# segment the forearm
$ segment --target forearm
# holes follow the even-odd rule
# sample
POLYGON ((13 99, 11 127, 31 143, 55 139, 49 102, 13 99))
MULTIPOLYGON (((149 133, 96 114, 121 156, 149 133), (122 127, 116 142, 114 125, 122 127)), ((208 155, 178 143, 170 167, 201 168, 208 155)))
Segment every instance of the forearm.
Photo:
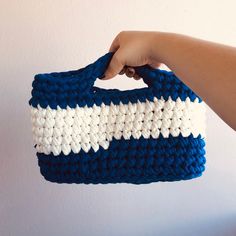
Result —
POLYGON ((177 34, 157 32, 154 37, 154 41, 151 54, 155 57, 156 56, 155 60, 160 61, 167 65, 181 80, 199 95, 212 109, 234 129, 236 129, 236 81, 236 48, 219 44, 193 38, 177 34))

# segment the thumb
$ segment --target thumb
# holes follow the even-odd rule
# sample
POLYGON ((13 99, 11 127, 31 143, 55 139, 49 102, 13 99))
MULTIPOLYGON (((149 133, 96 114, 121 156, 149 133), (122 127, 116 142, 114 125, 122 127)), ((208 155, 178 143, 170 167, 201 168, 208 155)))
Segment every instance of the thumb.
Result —
POLYGON ((120 73, 120 72, 123 68, 125 66, 124 59, 123 61, 120 49, 118 49, 113 56, 105 73, 104 72, 104 77, 101 79, 106 80, 107 80, 112 78, 116 76, 116 75, 120 73))

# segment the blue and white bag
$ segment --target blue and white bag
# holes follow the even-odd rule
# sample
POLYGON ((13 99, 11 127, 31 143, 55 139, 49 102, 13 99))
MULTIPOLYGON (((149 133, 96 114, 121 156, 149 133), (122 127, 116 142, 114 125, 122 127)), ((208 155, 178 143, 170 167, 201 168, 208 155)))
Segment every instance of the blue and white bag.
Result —
POLYGON ((173 73, 145 66, 135 68, 136 73, 141 76, 148 87, 138 89, 123 91, 116 89, 102 89, 94 86, 95 79, 102 77, 112 57, 113 53, 107 53, 95 62, 79 70, 56 73, 40 74, 36 75, 33 82, 32 97, 29 102, 31 109, 31 115, 34 139, 40 170, 46 180, 59 183, 79 183, 92 184, 103 183, 126 183, 141 184, 162 181, 169 181, 186 180, 200 176, 204 170, 205 158, 205 109, 204 102, 189 88, 178 79, 173 73))

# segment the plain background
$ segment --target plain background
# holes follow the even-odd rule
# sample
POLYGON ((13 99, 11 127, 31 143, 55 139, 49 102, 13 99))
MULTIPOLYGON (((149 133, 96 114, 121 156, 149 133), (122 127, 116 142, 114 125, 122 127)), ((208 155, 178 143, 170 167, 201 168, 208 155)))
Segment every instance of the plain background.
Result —
MULTIPOLYGON (((236 236, 236 134, 211 109, 207 108, 207 169, 202 177, 194 180, 174 183, 157 183, 139 186, 123 184, 114 185, 59 185, 45 181, 40 174, 33 146, 28 101, 30 97, 31 85, 34 74, 42 72, 61 71, 80 68, 92 62, 102 55, 106 53, 114 37, 122 30, 156 30, 176 32, 236 46, 235 1, 188 0, 180 1, 141 0, 117 1, 101 0, 97 1, 49 0, 38 1, 28 0, 0 0, 0 7, 0 148, 0 236, 45 236, 49 235, 66 236, 80 235, 85 236, 99 235, 106 236, 126 235, 145 236, 157 235, 166 236, 193 236, 197 235, 210 236, 236 236)), ((110 82, 100 81, 96 84, 103 87, 115 87, 123 89, 143 86, 141 81, 137 82, 124 76, 119 76, 110 82)))

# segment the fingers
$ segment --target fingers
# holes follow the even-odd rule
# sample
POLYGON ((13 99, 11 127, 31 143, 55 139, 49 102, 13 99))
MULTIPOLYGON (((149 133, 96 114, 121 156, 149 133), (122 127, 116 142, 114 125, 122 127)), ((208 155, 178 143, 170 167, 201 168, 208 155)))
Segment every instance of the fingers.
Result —
POLYGON ((119 48, 113 56, 105 73, 105 76, 101 79, 106 80, 107 80, 112 78, 121 72, 125 65, 125 63, 123 59, 121 51, 120 52, 119 48))
POLYGON ((115 38, 112 43, 110 47, 109 52, 114 52, 114 54, 110 63, 104 75, 103 80, 107 80, 112 78, 118 74, 122 75, 125 74, 126 74, 126 76, 131 78, 132 77, 137 80, 138 79, 140 79, 140 75, 139 77, 135 72, 134 68, 130 67, 127 67, 125 64, 125 60, 123 60, 122 56, 122 52, 120 48, 120 42, 121 33, 119 33, 115 38))
POLYGON ((130 67, 128 67, 126 71, 126 76, 130 78, 132 78, 134 76, 135 72, 134 68, 130 67))
MULTIPOLYGON (((134 68, 130 67, 128 67, 125 65, 118 74, 121 75, 125 74, 126 76, 130 78, 135 78, 133 79, 138 80, 142 78, 137 74, 136 73, 134 68)), ((107 79, 109 79, 107 75, 105 78, 102 78, 106 80, 107 79)))
POLYGON ((119 72, 119 75, 123 75, 124 74, 126 70, 126 66, 122 67, 124 68, 119 72))
POLYGON ((140 78, 140 76, 136 74, 135 69, 131 67, 127 67, 126 71, 125 72, 126 76, 130 78, 134 78, 135 80, 139 80, 140 78))
POLYGON ((149 64, 149 66, 155 69, 160 67, 161 65, 161 63, 157 62, 153 62, 149 64))
POLYGON ((140 80, 142 78, 138 75, 136 74, 132 77, 136 80, 140 80))

